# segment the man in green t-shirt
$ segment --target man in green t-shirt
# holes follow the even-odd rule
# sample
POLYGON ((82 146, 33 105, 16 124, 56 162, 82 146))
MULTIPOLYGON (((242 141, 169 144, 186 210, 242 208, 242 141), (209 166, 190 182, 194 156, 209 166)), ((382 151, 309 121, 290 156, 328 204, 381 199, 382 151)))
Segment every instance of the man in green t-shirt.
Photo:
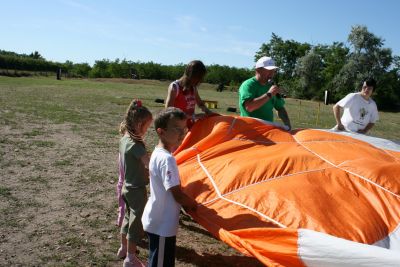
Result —
POLYGON ((272 58, 264 56, 257 61, 255 68, 255 76, 243 82, 239 89, 239 102, 240 114, 241 116, 258 118, 268 121, 273 122, 273 108, 275 108, 278 112, 279 117, 288 128, 290 131, 291 127, 291 124, 286 110, 284 106, 285 102, 283 98, 279 94, 281 89, 275 85, 270 86, 269 82, 275 74, 275 73, 278 68, 272 58))

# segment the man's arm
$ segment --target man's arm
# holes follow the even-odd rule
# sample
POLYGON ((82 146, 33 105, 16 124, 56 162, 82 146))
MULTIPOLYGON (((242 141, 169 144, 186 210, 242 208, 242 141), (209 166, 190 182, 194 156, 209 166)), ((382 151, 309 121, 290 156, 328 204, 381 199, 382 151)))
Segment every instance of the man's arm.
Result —
POLYGON ((356 131, 359 133, 367 134, 366 133, 376 124, 372 123, 368 123, 366 127, 364 129, 356 131))
POLYGON ((195 211, 197 208, 197 204, 194 200, 190 198, 181 190, 180 185, 179 185, 172 187, 169 189, 173 195, 174 199, 180 204, 181 204, 184 209, 188 211, 195 211))
POLYGON ((285 108, 283 107, 277 110, 278 114, 278 117, 282 120, 285 125, 289 127, 288 131, 289 130, 290 131, 292 127, 291 126, 290 120, 287 112, 285 108))
POLYGON ((251 112, 258 109, 272 98, 272 97, 270 98, 266 93, 258 97, 253 99, 249 99, 244 102, 244 106, 247 111, 250 112, 251 112))
POLYGON ((340 105, 335 104, 333 107, 333 111, 334 115, 337 125, 337 129, 342 131, 345 130, 345 129, 342 123, 341 122, 340 116, 341 114, 341 109, 342 109, 340 105))
POLYGON ((258 109, 272 98, 273 97, 270 97, 268 93, 272 94, 270 95, 272 96, 276 95, 279 91, 279 87, 278 87, 275 85, 273 85, 269 90, 268 92, 258 97, 253 99, 249 99, 244 102, 244 106, 247 111, 250 112, 251 112, 258 109))

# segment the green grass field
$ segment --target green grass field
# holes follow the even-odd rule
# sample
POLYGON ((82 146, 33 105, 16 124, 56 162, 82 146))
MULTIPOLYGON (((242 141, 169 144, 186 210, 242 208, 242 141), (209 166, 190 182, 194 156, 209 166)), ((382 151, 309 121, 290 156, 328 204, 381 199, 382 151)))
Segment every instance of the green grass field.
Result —
MULTIPOLYGON (((106 79, 92 80, 65 80, 58 81, 54 78, 13 78, 0 76, 0 251, 0 266, 119 266, 123 263, 115 259, 114 255, 118 248, 118 230, 114 225, 117 212, 117 202, 115 196, 115 188, 117 180, 118 127, 128 105, 133 98, 140 98, 154 113, 163 108, 163 104, 154 102, 158 98, 165 99, 169 82, 141 80, 106 79)), ((204 229, 187 218, 183 218, 177 245, 177 266, 259 266, 256 260, 247 258, 212 237, 204 229)), ((326 106, 321 103, 287 98, 286 106, 294 128, 331 128, 335 125, 332 113, 332 105, 326 106)), ((371 135, 400 141, 400 113, 380 112, 380 120, 372 130, 371 135)), ((225 110, 229 107, 237 107, 237 93, 230 91, 217 92, 214 85, 204 84, 200 88, 200 94, 203 99, 219 101, 216 113, 238 115, 225 110)), ((149 153, 156 143, 156 136, 152 126, 146 137, 149 153)), ((140 247, 140 256, 143 260, 147 255, 146 247, 140 247)))
MULTIPOLYGON (((164 105, 154 102, 156 98, 165 98, 169 82, 165 82, 142 80, 124 80, 118 79, 114 80, 64 80, 58 81, 52 78, 16 78, 0 77, 0 85, 2 96, 0 100, 2 116, 5 123, 12 123, 12 118, 16 112, 24 113, 34 120, 48 120, 54 123, 73 123, 80 124, 92 122, 94 124, 100 120, 117 125, 130 101, 134 98, 140 98, 153 112, 159 110, 164 105)), ((292 124, 293 128, 332 128, 335 124, 332 112, 332 105, 325 105, 321 102, 317 102, 287 98, 286 105, 292 124)), ((214 100, 218 101, 218 108, 213 110, 220 114, 234 115, 239 113, 226 112, 228 107, 237 107, 237 93, 226 90, 222 92, 216 92, 215 85, 203 84, 200 88, 200 94, 203 99, 214 100)), ((369 135, 390 139, 400 140, 400 114, 380 111, 380 119, 371 131, 369 135)))

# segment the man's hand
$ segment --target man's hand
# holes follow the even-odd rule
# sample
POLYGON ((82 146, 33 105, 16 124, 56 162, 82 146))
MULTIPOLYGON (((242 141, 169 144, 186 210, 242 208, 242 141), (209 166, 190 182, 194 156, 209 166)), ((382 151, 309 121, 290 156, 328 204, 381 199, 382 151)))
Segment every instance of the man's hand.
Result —
POLYGON ((276 85, 272 85, 268 92, 269 93, 270 93, 274 96, 279 93, 280 93, 280 88, 276 85))
POLYGON ((358 133, 367 134, 367 133, 374 125, 374 123, 368 123, 366 127, 363 129, 357 131, 358 133))
POLYGON ((342 123, 338 123, 337 125, 337 129, 341 131, 344 131, 345 129, 345 128, 342 123))

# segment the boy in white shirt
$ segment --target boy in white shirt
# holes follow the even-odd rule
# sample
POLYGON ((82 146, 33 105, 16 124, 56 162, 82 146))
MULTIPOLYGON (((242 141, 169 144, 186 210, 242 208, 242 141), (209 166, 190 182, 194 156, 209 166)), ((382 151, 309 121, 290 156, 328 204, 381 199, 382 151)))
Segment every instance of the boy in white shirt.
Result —
POLYGON ((374 125, 379 118, 377 107, 375 101, 371 97, 373 92, 376 87, 376 81, 371 78, 364 80, 361 91, 358 93, 351 93, 342 99, 333 106, 333 111, 337 124, 333 129, 341 131, 345 130, 355 132, 366 134, 374 125), (342 109, 344 109, 343 115, 340 119, 340 114, 342 109))
POLYGON ((186 121, 186 114, 178 108, 170 107, 159 113, 154 121, 155 128, 159 138, 159 142, 151 156, 149 165, 150 177, 150 196, 145 207, 142 218, 143 228, 147 232, 149 239, 149 267, 164 266, 175 266, 175 256, 176 236, 178 228, 179 216, 181 205, 188 210, 195 210, 197 206, 196 202, 183 193, 180 187, 180 179, 177 165, 172 153, 182 142, 187 132, 186 121))

